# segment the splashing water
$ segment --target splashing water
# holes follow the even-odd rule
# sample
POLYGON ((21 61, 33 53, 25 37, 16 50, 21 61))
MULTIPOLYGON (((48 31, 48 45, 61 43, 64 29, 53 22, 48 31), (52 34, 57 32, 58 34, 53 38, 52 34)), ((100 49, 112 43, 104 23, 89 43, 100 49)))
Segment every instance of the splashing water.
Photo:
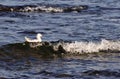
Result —
POLYGON ((49 12, 47 13, 52 12, 56 12, 54 13, 58 12, 62 12, 60 13, 65 12, 75 12, 73 11, 77 12, 81 12, 79 11, 87 9, 88 6, 82 5, 77 6, 65 7, 57 7, 50 5, 43 5, 45 6, 41 5, 28 5, 14 6, 0 5, 0 11, 6 11, 15 12, 13 11, 18 12, 49 12))
MULTIPOLYGON (((120 50, 120 41, 115 41, 103 39, 102 38, 101 42, 81 42, 83 41, 79 42, 77 41, 73 42, 69 43, 71 42, 67 43, 69 42, 56 42, 54 43, 50 42, 46 42, 48 46, 54 47, 53 48, 53 50, 58 51, 59 51, 59 47, 62 47, 62 49, 70 54, 83 54, 88 53, 103 52, 119 52, 120 50)), ((43 45, 47 46, 43 43, 45 42, 41 43, 29 43, 29 45, 32 49, 33 48, 39 47, 43 45)))
POLYGON ((111 41, 103 39, 102 40, 102 41, 97 43, 93 42, 78 42, 76 41, 72 43, 67 43, 63 45, 63 48, 68 52, 72 53, 76 53, 76 52, 80 54, 87 53, 99 52, 103 50, 107 50, 105 51, 109 50, 114 51, 115 50, 120 51, 120 41, 111 41))
POLYGON ((38 7, 24 7, 26 8, 19 10, 23 12, 27 12, 31 11, 30 12, 36 11, 40 10, 39 11, 52 12, 63 12, 63 10, 59 8, 48 7, 48 8, 45 6, 40 6, 38 7))

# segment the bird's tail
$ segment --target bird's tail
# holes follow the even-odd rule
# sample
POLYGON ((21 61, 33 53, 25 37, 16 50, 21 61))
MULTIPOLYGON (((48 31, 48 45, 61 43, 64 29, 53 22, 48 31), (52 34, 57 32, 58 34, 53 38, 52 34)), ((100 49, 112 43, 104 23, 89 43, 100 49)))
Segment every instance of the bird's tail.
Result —
POLYGON ((30 39, 29 38, 25 36, 25 40, 28 42, 30 39))

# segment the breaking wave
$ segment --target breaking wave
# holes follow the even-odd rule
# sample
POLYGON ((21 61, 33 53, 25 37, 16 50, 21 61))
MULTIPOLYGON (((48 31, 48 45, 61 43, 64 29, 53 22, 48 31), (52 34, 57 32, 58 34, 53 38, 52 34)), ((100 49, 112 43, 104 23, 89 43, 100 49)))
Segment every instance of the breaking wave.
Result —
POLYGON ((20 43, 10 44, 1 46, 2 49, 11 50, 15 49, 15 50, 19 49, 20 50, 24 50, 22 51, 29 49, 33 49, 40 52, 45 53, 48 51, 49 52, 54 52, 65 53, 76 54, 74 53, 79 54, 89 53, 102 52, 119 52, 120 50, 120 41, 114 41, 102 39, 101 42, 82 42, 84 41, 78 42, 79 41, 72 42, 66 41, 68 42, 64 41, 60 41, 62 40, 58 41, 47 42, 37 43, 27 43, 29 42, 20 43))
POLYGON ((53 5, 28 5, 14 6, 0 5, 0 11, 4 11, 15 12, 56 12, 54 13, 59 12, 75 12, 73 11, 77 12, 81 12, 79 11, 83 10, 87 9, 88 6, 84 5, 76 6, 67 6, 65 7, 53 5))
POLYGON ((101 42, 96 42, 98 43, 92 42, 76 42, 78 41, 71 43, 66 43, 63 47, 67 52, 76 53, 76 52, 80 54, 88 53, 99 52, 113 52, 111 51, 115 52, 120 51, 120 41, 111 41, 103 39, 102 38, 101 42))
POLYGON ((27 58, 31 57, 36 58, 51 58, 62 57, 72 55, 70 56, 79 55, 89 54, 92 53, 90 54, 99 53, 120 53, 120 41, 111 41, 103 39, 101 42, 82 42, 84 41, 79 42, 75 41, 77 42, 62 41, 58 41, 46 42, 45 41, 41 43, 30 43, 26 42, 20 43, 16 43, 4 45, 0 47, 0 60, 4 60, 3 61, 16 59, 27 58))

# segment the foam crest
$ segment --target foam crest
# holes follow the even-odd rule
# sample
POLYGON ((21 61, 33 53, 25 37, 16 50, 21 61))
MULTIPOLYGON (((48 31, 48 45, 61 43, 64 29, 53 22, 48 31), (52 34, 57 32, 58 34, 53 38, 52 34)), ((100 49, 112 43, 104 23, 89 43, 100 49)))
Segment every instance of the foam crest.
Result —
POLYGON ((115 51, 113 50, 118 51, 120 51, 120 41, 111 41, 103 39, 102 40, 101 42, 94 43, 96 42, 78 42, 76 41, 72 43, 67 43, 63 45, 63 47, 67 52, 74 53, 81 53, 79 54, 86 53, 90 53, 104 51, 109 51, 107 50, 115 51))
POLYGON ((3 11, 14 12, 54 12, 52 13, 56 12, 55 13, 59 12, 57 13, 62 12, 81 12, 79 11, 84 10, 88 8, 89 7, 85 5, 75 6, 68 6, 64 7, 57 5, 50 5, 46 4, 40 5, 25 5, 17 6, 13 6, 1 5, 0 3, 0 11, 3 12, 1 11, 5 12, 3 11))
POLYGON ((43 12, 41 11, 46 12, 63 12, 63 9, 59 8, 49 7, 44 6, 32 7, 28 7, 30 6, 23 8, 25 9, 20 9, 20 11, 25 12, 29 12, 40 11, 43 12))

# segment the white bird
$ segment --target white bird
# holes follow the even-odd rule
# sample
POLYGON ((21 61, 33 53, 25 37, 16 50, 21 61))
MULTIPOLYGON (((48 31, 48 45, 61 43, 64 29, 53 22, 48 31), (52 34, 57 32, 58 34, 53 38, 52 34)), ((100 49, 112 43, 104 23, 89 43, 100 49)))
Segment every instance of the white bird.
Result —
POLYGON ((32 42, 34 43, 35 42, 42 42, 42 38, 41 40, 42 34, 38 33, 36 36, 36 39, 31 39, 25 36, 26 43, 27 42, 33 43, 32 42))

